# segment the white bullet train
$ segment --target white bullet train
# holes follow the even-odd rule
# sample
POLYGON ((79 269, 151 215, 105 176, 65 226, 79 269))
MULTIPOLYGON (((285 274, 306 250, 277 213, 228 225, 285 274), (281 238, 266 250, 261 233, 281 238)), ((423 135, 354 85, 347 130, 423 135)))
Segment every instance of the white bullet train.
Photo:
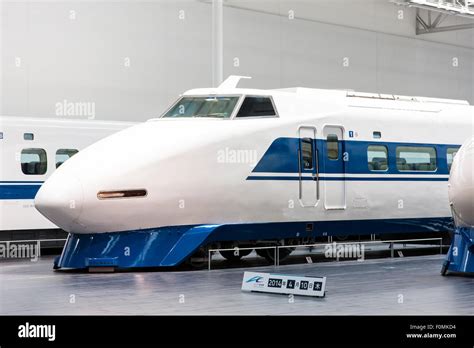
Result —
POLYGON ((98 140, 134 124, 126 122, 110 122, 91 120, 75 120, 36 118, 12 117, 0 116, 0 241, 15 240, 57 238, 66 238, 66 233, 41 215, 34 207, 33 200, 42 183, 63 163, 82 149, 98 140))
POLYGON ((447 271, 469 273, 474 273, 474 136, 473 136, 465 142, 458 152, 454 160, 449 180, 449 199, 456 228, 455 231, 453 241, 442 269, 442 274, 445 275, 447 271))
MULTIPOLYGON (((240 77, 232 76, 217 88, 194 89, 186 92, 160 117, 119 132, 92 145, 61 166, 41 188, 35 200, 37 209, 50 220, 70 233, 61 257, 55 263, 56 268, 77 269, 101 266, 121 268, 175 266, 207 248, 264 245, 288 245, 281 249, 280 259, 288 255, 293 245, 323 236, 418 233, 428 233, 451 230, 452 222, 448 201, 447 181, 452 160, 462 141, 472 134, 473 108, 465 101, 300 88, 265 90, 236 88, 240 77)), ((259 254, 269 259, 273 258, 273 250, 260 249, 259 254)))

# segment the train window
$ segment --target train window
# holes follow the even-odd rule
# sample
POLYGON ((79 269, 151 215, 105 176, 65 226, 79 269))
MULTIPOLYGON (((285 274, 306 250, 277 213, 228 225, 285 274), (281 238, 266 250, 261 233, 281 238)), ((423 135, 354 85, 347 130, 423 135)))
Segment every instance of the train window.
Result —
POLYGON ((374 131, 373 134, 373 138, 375 139, 379 139, 383 136, 382 135, 380 131, 374 131))
POLYGON ((338 136, 335 134, 331 134, 327 135, 327 157, 332 160, 337 160, 339 157, 338 136))
POLYGON ((182 97, 167 113, 163 115, 163 118, 179 118, 188 117, 201 118, 205 117, 212 118, 230 118, 239 99, 237 96, 232 97, 224 96, 203 96, 199 97, 182 97))
POLYGON ((3 133, 4 132, 0 132, 0 140, 2 140, 4 138, 3 133))
POLYGON ((369 145, 367 150, 368 162, 368 166, 370 171, 384 171, 388 170, 388 150, 386 146, 376 145, 369 145))
POLYGON ((455 156, 458 150, 458 148, 448 148, 447 151, 447 161, 448 169, 450 172, 452 164, 455 156))
POLYGON ((311 138, 305 138, 301 139, 301 148, 303 165, 303 169, 305 170, 309 170, 313 169, 313 142, 311 138))
POLYGON ((30 148, 22 150, 21 155, 21 166, 22 172, 26 175, 42 175, 46 173, 47 169, 47 155, 45 149, 34 148, 30 148))
POLYGON ((58 149, 56 153, 56 168, 57 168, 74 155, 79 151, 75 149, 58 149))
POLYGON ((396 148, 396 153, 397 169, 400 171, 436 171, 437 167, 436 160, 436 149, 433 147, 424 147, 404 146, 400 146, 396 148))
POLYGON ((246 97, 244 100, 236 117, 251 117, 272 116, 277 116, 271 100, 269 97, 246 97))
POLYGON ((32 133, 24 133, 24 140, 34 140, 34 134, 32 133))

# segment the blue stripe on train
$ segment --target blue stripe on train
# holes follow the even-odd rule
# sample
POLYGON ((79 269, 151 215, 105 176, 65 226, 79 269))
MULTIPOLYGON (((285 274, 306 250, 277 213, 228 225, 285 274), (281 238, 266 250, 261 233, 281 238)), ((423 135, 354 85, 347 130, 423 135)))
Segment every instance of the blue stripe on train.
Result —
POLYGON ((228 225, 201 225, 173 226, 142 230, 118 232, 89 234, 70 234, 61 256, 56 265, 57 268, 86 268, 90 263, 111 262, 119 268, 166 267, 178 265, 188 258, 200 247, 216 241, 276 240, 288 238, 298 238, 338 235, 359 235, 397 233, 437 232, 453 230, 452 218, 448 217, 438 218, 381 219, 373 220, 317 221, 269 223, 232 224, 228 225), (313 223, 313 231, 307 232, 308 223, 313 223), (128 249, 128 253, 123 252, 128 249))
POLYGON ((40 182, 36 184, 10 185, 4 185, 0 184, 0 200, 30 200, 34 199, 41 185, 40 182))
MULTIPOLYGON (((432 177, 428 178, 424 177, 393 177, 389 176, 385 177, 376 176, 372 177, 319 177, 319 180, 324 181, 448 181, 448 177, 432 177)), ((298 181, 300 177, 294 176, 249 176, 246 180, 279 181, 298 181)), ((315 181, 316 179, 312 177, 302 177, 302 181, 315 181)))
POLYGON ((0 184, 15 184, 13 183, 22 184, 42 184, 45 182, 43 181, 0 181, 0 184))
MULTIPOLYGON (((460 148, 459 144, 454 145, 448 144, 408 143, 394 142, 345 140, 338 143, 339 155, 339 160, 326 160, 327 148, 327 141, 320 139, 316 139, 315 141, 319 166, 319 173, 336 174, 340 174, 343 172, 347 174, 375 174, 386 175, 395 174, 432 175, 448 175, 449 171, 447 163, 447 148, 460 148), (396 163, 396 148, 400 146, 435 147, 437 155, 437 170, 432 172, 420 171, 398 171, 396 163), (369 170, 367 152, 369 145, 378 145, 386 146, 388 153, 388 170, 383 172, 381 171, 374 172, 369 170), (347 153, 347 157, 345 161, 340 160, 343 153, 347 153)), ((274 140, 255 167, 252 173, 299 173, 298 162, 299 138, 290 138, 282 137, 274 140)), ((306 173, 311 171, 305 170, 306 173)))

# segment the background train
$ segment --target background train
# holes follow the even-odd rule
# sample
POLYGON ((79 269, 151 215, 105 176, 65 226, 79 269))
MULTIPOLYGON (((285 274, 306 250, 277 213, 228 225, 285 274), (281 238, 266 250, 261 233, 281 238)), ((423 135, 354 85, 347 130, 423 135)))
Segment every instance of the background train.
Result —
POLYGON ((33 240, 53 238, 65 238, 67 234, 41 215, 34 207, 33 200, 42 183, 60 166, 79 151, 96 141, 133 124, 125 122, 108 122, 92 120, 73 120, 57 119, 10 117, 0 116, 0 240, 33 240))
POLYGON ((450 204, 456 228, 454 235, 453 242, 448 252, 447 257, 441 272, 444 276, 448 271, 459 272, 474 273, 474 134, 462 146, 455 158, 449 180, 448 191, 450 204))
MULTIPOLYGON (((218 88, 189 90, 159 118, 132 127, 97 142, 61 166, 42 187, 36 198, 36 206, 43 215, 71 234, 56 267, 61 268, 85 268, 100 265, 122 268, 139 267, 175 266, 211 246, 216 247, 268 245, 287 245, 288 249, 281 249, 280 259, 288 255, 293 245, 323 237, 342 235, 356 236, 373 234, 430 233, 451 230, 452 224, 447 192, 447 182, 453 158, 460 145, 472 133, 473 109, 464 101, 300 88, 273 90, 237 89, 238 77, 231 77, 218 88), (68 207, 71 200, 75 201, 75 210, 68 207)), ((272 259, 274 252, 259 252, 261 256, 272 259)))

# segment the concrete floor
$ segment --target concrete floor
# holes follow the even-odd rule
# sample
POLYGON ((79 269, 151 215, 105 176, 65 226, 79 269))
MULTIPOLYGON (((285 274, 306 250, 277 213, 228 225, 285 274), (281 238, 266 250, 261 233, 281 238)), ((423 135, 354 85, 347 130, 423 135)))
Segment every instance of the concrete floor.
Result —
POLYGON ((420 315, 428 314, 441 315, 474 315, 474 277, 441 277, 439 273, 444 255, 434 255, 375 260, 330 262, 281 266, 277 269, 271 266, 194 271, 169 272, 153 272, 98 274, 52 272, 53 257, 43 257, 36 262, 26 261, 1 261, 0 266, 0 315, 87 315, 118 315, 122 314, 139 315, 201 315, 205 314, 240 315, 389 315, 395 314, 420 315), (284 274, 327 276, 327 294, 325 298, 295 297, 292 304, 287 296, 257 293, 245 293, 240 290, 244 270, 286 273, 284 274), (404 303, 398 303, 402 295, 404 303))

